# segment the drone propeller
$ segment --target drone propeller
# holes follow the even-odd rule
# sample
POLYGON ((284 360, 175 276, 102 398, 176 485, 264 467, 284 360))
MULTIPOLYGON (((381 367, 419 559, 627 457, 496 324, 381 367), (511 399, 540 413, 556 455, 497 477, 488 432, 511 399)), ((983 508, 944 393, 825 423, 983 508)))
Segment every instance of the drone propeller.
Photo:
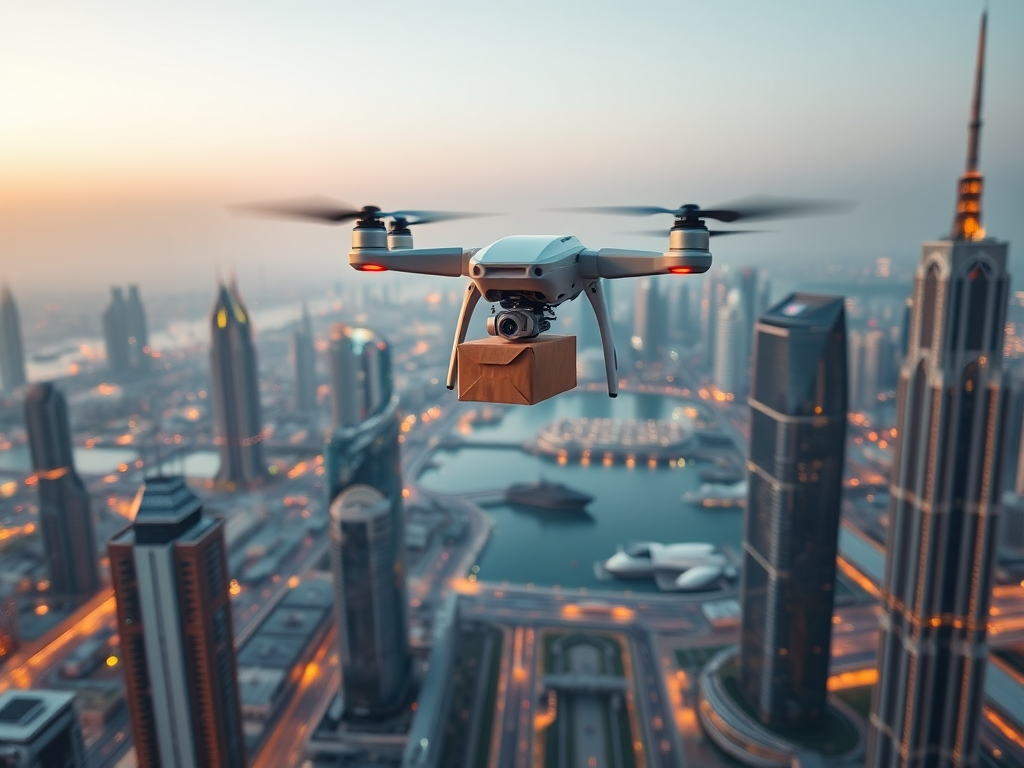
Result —
POLYGON ((841 212, 849 209, 852 204, 835 201, 819 201, 764 197, 757 197, 738 201, 711 209, 703 209, 695 204, 687 204, 674 209, 654 206, 615 206, 555 209, 564 212, 581 212, 602 214, 636 216, 647 216, 659 214, 671 214, 680 220, 697 222, 702 219, 712 219, 729 223, 741 220, 767 219, 818 215, 841 212))
POLYGON ((416 210, 382 211, 378 206, 366 206, 356 208, 350 204, 323 196, 308 197, 229 206, 230 211, 238 215, 305 220, 330 225, 336 225, 352 220, 368 223, 391 218, 397 228, 457 219, 496 215, 491 213, 480 213, 416 210))
MULTIPOLYGON (((709 235, 713 237, 742 234, 750 234, 770 232, 774 230, 709 230, 709 235)), ((671 230, 667 228, 663 229, 658 229, 638 230, 627 232, 630 234, 663 238, 669 236, 671 230)))

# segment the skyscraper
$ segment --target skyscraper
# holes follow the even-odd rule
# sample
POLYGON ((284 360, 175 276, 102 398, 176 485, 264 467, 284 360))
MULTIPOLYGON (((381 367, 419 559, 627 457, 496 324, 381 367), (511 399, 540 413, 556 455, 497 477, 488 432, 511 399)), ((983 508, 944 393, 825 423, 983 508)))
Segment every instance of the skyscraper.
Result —
POLYGON ((137 285, 133 284, 128 286, 128 296, 124 303, 125 328, 127 333, 128 357, 129 366, 134 370, 142 370, 148 365, 150 358, 148 327, 146 316, 137 285))
POLYGON ((248 314, 233 283, 230 287, 221 284, 211 315, 211 363, 213 408, 216 430, 215 440, 222 460, 217 481, 231 485, 247 485, 263 479, 266 469, 262 448, 263 428, 256 354, 248 314))
POLYGON ((118 378, 123 378, 131 371, 127 310, 122 291, 120 287, 112 287, 111 292, 111 301, 103 315, 102 320, 108 365, 111 373, 118 378))
POLYGON ((317 391, 315 365, 314 339, 309 316, 305 304, 303 304, 301 321, 297 330, 293 333, 292 342, 293 361, 295 368, 295 399, 296 409, 301 412, 308 413, 316 407, 317 391))
POLYGON ((718 315, 720 306, 725 303, 728 287, 721 269, 716 268, 708 272, 703 282, 700 310, 700 317, 706 369, 713 373, 717 344, 718 315))
POLYGON ((718 307, 717 328, 715 334, 715 350, 713 372, 713 380, 716 387, 723 392, 739 396, 746 392, 749 352, 746 341, 746 330, 749 323, 746 316, 740 292, 734 288, 728 294, 726 301, 718 307))
POLYGON ((985 668, 988 653, 986 636, 1000 506, 1004 393, 1001 386, 1005 312, 1010 279, 1006 271, 1008 244, 986 237, 981 221, 982 178, 977 164, 986 25, 983 14, 979 41, 966 170, 960 180, 954 225, 949 239, 924 243, 914 285, 908 353, 900 374, 897 404, 898 442, 892 480, 879 661, 879 680, 872 705, 868 764, 880 768, 976 765, 985 668))
POLYGON ((664 347, 667 341, 667 331, 666 302, 663 294, 664 288, 653 276, 637 280, 634 291, 633 326, 630 343, 635 352, 637 359, 650 362, 658 359, 660 349, 664 347))
POLYGON ((74 703, 75 695, 71 692, 36 690, 12 690, 0 694, 0 765, 4 768, 86 768, 86 756, 79 722, 74 703))
POLYGON ((670 331, 669 335, 673 341, 679 342, 682 347, 690 347, 694 345, 695 340, 692 333, 691 301, 691 293, 689 281, 683 280, 674 280, 667 308, 667 326, 670 331))
POLYGON ((247 765, 238 692, 228 568, 222 522, 204 517, 200 501, 180 477, 151 477, 139 491, 134 504, 134 524, 108 542, 128 700, 139 768, 243 768, 247 765))
POLYGON ((807 727, 816 725, 825 713, 847 407, 845 311, 842 297, 794 293, 760 317, 755 328, 754 376, 751 397, 751 435, 748 465, 749 488, 744 530, 741 600, 742 606, 739 679, 744 694, 763 723, 772 726, 807 727))
POLYGON ((66 399, 50 382, 34 384, 25 397, 24 412, 32 459, 39 495, 39 517, 49 572, 50 590, 55 594, 72 597, 87 597, 100 587, 100 582, 89 496, 84 484, 75 470, 66 399))
POLYGON ((354 349, 351 337, 351 328, 339 323, 331 326, 329 337, 328 359, 330 400, 333 423, 335 427, 349 427, 359 423, 365 410, 361 362, 354 349))
POLYGON ((387 713, 399 705, 408 680, 409 660, 404 598, 403 569, 396 566, 397 553, 394 548, 392 504, 380 491, 365 485, 354 485, 339 495, 331 504, 330 553, 334 582, 346 710, 357 716, 374 716, 387 713))
POLYGON ((13 590, 6 586, 0 589, 0 664, 18 649, 20 641, 18 615, 18 608, 13 590))
POLYGON ((386 407, 390 400, 394 390, 390 348, 386 341, 369 329, 358 328, 352 329, 351 336, 354 352, 360 357, 363 376, 363 385, 364 419, 386 407))
POLYGON ((9 392, 26 383, 24 352, 18 308, 8 285, 4 283, 0 288, 0 389, 9 392))
POLYGON ((880 330, 869 330, 865 331, 850 331, 848 335, 849 347, 849 406, 854 412, 877 407, 879 394, 891 389, 895 383, 894 368, 895 362, 893 345, 888 335, 880 330))

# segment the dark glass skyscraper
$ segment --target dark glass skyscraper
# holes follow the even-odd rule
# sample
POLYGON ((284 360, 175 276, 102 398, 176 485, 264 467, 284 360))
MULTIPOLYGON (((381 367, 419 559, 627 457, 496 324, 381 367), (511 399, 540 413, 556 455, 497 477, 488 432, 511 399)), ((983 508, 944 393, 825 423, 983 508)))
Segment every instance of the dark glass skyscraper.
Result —
POLYGON ((408 680, 409 656, 406 632, 404 571, 395 548, 393 505, 380 491, 365 485, 353 485, 343 492, 331 503, 330 548, 342 665, 345 709, 356 716, 374 716, 387 713, 399 705, 408 680))
POLYGON ((232 485, 247 485, 263 479, 266 469, 262 448, 262 421, 257 362, 249 316, 239 296, 235 285, 228 286, 221 284, 211 315, 211 363, 213 408, 216 432, 215 438, 221 458, 221 466, 217 478, 219 482, 232 485))
POLYGON ((812 727, 819 722, 825 712, 847 413, 847 353, 843 298, 797 293, 762 314, 755 327, 748 498, 743 542, 742 613, 739 678, 742 690, 763 723, 772 726, 812 727))
POLYGON ((924 243, 914 285, 908 351, 900 375, 897 404, 898 441, 892 479, 886 571, 882 586, 883 608, 878 681, 872 708, 868 764, 876 768, 925 768, 931 766, 975 766, 978 760, 978 727, 983 701, 985 666, 988 654, 986 637, 1000 508, 1005 391, 1002 386, 1004 325, 1010 277, 1007 273, 1007 244, 987 237, 981 223, 982 178, 977 167, 986 18, 983 14, 979 43, 967 165, 959 184, 957 209, 950 239, 924 243))
POLYGON ((50 590, 55 594, 74 597, 84 597, 93 594, 100 586, 93 521, 91 516, 89 495, 81 479, 75 470, 66 398, 49 382, 32 385, 24 401, 25 420, 39 495, 39 515, 50 578, 50 590))
POLYGON ((26 383, 25 363, 24 352, 18 308, 8 285, 4 283, 0 288, 0 390, 11 391, 26 383))
POLYGON ((228 568, 222 522, 204 517, 200 501, 180 477, 160 477, 148 479, 136 498, 134 524, 109 542, 108 549, 116 601, 121 653, 139 768, 165 768, 169 766, 207 766, 211 768, 243 768, 247 765, 238 690, 228 568))

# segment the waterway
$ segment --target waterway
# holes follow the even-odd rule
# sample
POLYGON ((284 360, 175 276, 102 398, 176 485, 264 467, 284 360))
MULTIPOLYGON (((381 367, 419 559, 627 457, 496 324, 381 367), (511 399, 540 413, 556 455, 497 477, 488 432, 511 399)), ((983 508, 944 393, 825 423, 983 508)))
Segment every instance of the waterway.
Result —
MULTIPOLYGON (((504 503, 486 507, 496 526, 478 563, 480 578, 492 581, 593 588, 656 589, 651 581, 605 582, 595 576, 593 564, 612 555, 617 546, 637 541, 681 542, 702 541, 739 547, 742 535, 742 510, 707 510, 682 503, 682 493, 699 488, 701 464, 690 462, 681 467, 660 466, 653 468, 639 461, 632 469, 622 464, 603 466, 600 459, 585 466, 578 462, 565 465, 512 448, 466 447, 451 451, 437 451, 418 481, 425 488, 442 492, 470 492, 501 489, 514 482, 531 482, 542 478, 586 492, 595 497, 583 513, 538 510, 504 503)), ((572 392, 531 407, 511 406, 500 423, 471 427, 467 441, 525 442, 547 423, 557 418, 590 417, 671 419, 680 407, 699 406, 689 401, 655 395, 624 392, 615 401, 598 392, 572 392)))
MULTIPOLYGON (((116 472, 121 464, 133 464, 139 457, 138 452, 129 448, 93 448, 73 447, 75 469, 82 475, 100 475, 116 472)), ((32 469, 31 456, 27 445, 20 445, 4 451, 0 451, 0 470, 29 473, 32 469)))

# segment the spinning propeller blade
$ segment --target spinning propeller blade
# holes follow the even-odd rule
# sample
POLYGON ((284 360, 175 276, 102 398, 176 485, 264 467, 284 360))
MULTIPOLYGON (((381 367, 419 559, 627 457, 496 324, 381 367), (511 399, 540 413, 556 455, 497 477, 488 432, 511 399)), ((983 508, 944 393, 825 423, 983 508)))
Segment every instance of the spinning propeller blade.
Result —
POLYGON ((615 206, 551 209, 560 212, 577 212, 613 215, 644 216, 659 214, 671 214, 678 219, 696 221, 703 219, 712 219, 724 222, 733 222, 743 220, 767 219, 819 215, 844 212, 854 207, 849 202, 804 200, 786 198, 754 197, 710 209, 703 209, 695 204, 686 204, 674 209, 654 206, 615 206))
POLYGON ((499 215, 491 213, 483 213, 416 210, 383 211, 375 206, 355 207, 351 204, 324 196, 307 197, 228 206, 229 211, 237 215, 272 218, 296 219, 331 225, 335 225, 352 220, 381 220, 387 218, 403 221, 405 226, 432 223, 450 220, 499 215))

